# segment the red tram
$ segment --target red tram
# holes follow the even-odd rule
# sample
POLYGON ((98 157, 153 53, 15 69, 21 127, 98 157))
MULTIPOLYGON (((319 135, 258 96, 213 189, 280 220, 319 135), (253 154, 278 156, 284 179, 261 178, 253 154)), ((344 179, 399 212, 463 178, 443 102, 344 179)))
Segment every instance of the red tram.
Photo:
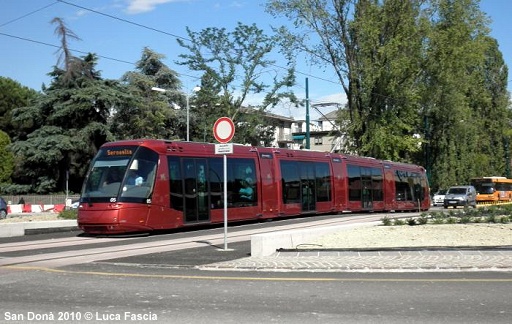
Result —
MULTIPOLYGON (((424 168, 414 165, 347 155, 300 150, 295 150, 234 145, 233 154, 227 155, 227 187, 228 221, 235 221, 283 217, 307 214, 322 214, 346 212, 381 211, 409 211, 428 210, 430 203, 429 187, 424 168)), ((158 140, 128 140, 103 144, 92 163, 83 185, 78 212, 78 226, 85 232, 95 234, 108 234, 132 232, 143 232, 209 223, 222 223, 224 219, 223 156, 215 154, 215 144, 158 140)))

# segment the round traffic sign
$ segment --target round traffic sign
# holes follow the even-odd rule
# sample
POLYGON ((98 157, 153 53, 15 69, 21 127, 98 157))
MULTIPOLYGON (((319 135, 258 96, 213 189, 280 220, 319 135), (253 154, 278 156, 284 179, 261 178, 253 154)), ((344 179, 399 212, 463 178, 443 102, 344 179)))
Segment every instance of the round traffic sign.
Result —
POLYGON ((221 143, 227 143, 233 138, 235 131, 235 127, 233 122, 230 118, 226 117, 221 117, 215 122, 213 128, 214 136, 217 141, 221 143))

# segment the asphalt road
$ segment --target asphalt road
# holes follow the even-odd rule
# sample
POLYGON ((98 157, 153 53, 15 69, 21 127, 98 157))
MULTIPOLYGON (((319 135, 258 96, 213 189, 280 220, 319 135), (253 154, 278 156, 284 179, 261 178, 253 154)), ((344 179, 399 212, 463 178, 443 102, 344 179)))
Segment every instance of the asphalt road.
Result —
MULTIPOLYGON (((234 271, 204 271, 194 266, 244 257, 250 252, 249 240, 228 243, 229 251, 223 251, 222 245, 210 238, 222 232, 223 228, 207 228, 196 231, 170 233, 145 237, 93 238, 78 236, 79 232, 44 234, 0 240, 0 288, 1 294, 0 323, 51 322, 108 323, 145 322, 170 323, 406 323, 508 323, 511 317, 512 277, 511 272, 342 273, 234 271), (175 248, 180 244, 194 244, 189 248, 175 248), (151 249, 152 253, 134 253, 141 249, 151 249), (94 254, 98 257, 96 261, 88 261, 94 254)), ((230 235, 285 224, 301 223, 305 226, 314 219, 295 219, 282 222, 248 224, 230 228, 230 235)))

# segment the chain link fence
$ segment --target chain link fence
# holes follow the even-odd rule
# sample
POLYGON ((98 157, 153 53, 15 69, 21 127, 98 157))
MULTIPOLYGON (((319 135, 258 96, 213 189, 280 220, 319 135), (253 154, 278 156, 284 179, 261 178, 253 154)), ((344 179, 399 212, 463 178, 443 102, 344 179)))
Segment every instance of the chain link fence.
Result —
POLYGON ((81 195, 21 195, 4 195, 2 196, 9 205, 16 204, 20 204, 20 202, 24 201, 24 204, 33 205, 49 205, 62 204, 66 204, 66 199, 73 201, 79 199, 81 195))

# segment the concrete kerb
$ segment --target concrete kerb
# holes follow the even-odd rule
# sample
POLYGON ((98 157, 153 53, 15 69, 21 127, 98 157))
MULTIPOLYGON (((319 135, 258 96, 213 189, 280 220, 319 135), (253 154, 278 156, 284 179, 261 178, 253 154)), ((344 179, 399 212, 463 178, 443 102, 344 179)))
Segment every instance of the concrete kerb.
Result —
POLYGON ((0 237, 8 237, 23 236, 29 233, 43 233, 57 231, 72 230, 78 228, 76 220, 58 220, 54 221, 38 221, 28 222, 10 223, 0 224, 0 237))
POLYGON ((251 257, 263 257, 272 255, 279 249, 294 249, 301 245, 310 243, 319 237, 344 230, 348 230, 357 227, 365 227, 376 226, 382 222, 379 221, 362 224, 350 224, 333 226, 298 230, 290 230, 260 234, 251 235, 251 257))

